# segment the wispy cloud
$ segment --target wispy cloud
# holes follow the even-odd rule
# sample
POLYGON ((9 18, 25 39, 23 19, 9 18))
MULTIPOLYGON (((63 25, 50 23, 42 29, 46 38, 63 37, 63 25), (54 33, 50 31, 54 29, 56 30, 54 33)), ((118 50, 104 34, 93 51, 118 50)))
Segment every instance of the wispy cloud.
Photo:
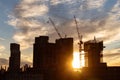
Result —
POLYGON ((4 65, 8 66, 8 60, 3 58, 0 58, 0 65, 4 65))
POLYGON ((0 52, 5 50, 5 47, 1 45, 0 46, 0 52))
POLYGON ((104 54, 104 61, 108 63, 109 67, 111 64, 112 66, 116 66, 120 65, 119 63, 120 61, 120 56, 119 58, 120 54, 120 48, 115 48, 117 49, 105 50, 103 54, 104 54))
MULTIPOLYGON (((2 62, 4 62, 3 59, 4 58, 9 55, 6 55, 6 47, 0 44, 0 65, 5 65, 2 62), (1 60, 2 59, 2 60, 1 60), (1 61, 2 61, 2 62, 1 61)), ((6 63, 5 63, 6 64, 6 63)))
POLYGON ((2 41, 6 40, 4 38, 0 38, 1 42, 2 41))
MULTIPOLYGON (((9 60, 4 58, 0 58, 0 66, 5 66, 9 67, 9 60)), ((22 67, 26 64, 30 65, 31 67, 32 63, 28 61, 21 61, 21 67, 22 67)))

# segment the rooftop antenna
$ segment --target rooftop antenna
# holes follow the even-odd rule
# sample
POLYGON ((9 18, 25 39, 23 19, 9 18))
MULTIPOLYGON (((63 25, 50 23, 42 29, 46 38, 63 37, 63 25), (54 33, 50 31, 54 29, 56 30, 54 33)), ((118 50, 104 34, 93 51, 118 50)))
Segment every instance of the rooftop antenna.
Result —
POLYGON ((97 41, 95 35, 94 38, 95 44, 97 41))
POLYGON ((52 19, 49 17, 49 19, 57 33, 60 38, 62 38, 62 37, 57 28, 56 27, 56 26, 52 19))

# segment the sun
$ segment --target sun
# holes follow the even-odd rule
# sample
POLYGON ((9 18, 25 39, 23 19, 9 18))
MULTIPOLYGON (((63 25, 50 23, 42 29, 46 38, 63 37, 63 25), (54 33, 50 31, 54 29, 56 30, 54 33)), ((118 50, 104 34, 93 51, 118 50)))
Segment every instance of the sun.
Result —
POLYGON ((74 52, 73 55, 73 60, 72 64, 73 68, 80 68, 80 56, 78 52, 74 52))
MULTIPOLYGON (((80 59, 80 53, 79 52, 75 52, 73 53, 73 61, 72 61, 72 65, 74 69, 79 69, 82 68, 84 66, 84 55, 81 56, 81 59, 80 59), (80 61, 80 60, 82 60, 80 61)), ((82 53, 83 53, 83 52, 82 53)))

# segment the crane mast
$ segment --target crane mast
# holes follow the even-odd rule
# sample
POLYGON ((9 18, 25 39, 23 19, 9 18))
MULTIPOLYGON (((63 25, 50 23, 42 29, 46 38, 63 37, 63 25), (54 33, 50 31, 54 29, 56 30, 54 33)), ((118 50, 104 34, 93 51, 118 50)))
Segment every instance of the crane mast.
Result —
POLYGON ((77 21, 75 16, 74 16, 76 27, 77 32, 79 41, 78 45, 79 43, 79 49, 80 53, 82 50, 82 46, 83 42, 82 39, 82 35, 80 35, 78 25, 77 21))
POLYGON ((80 35, 78 25, 75 15, 74 18, 76 26, 77 34, 78 34, 79 44, 78 42, 79 47, 80 59, 80 65, 82 62, 81 63, 82 60, 82 54, 83 56, 82 52, 83 48, 82 47, 83 43, 82 39, 82 35, 80 35))
POLYGON ((49 19, 57 33, 60 38, 62 38, 61 34, 59 33, 58 29, 57 29, 55 24, 51 18, 49 18, 49 19))

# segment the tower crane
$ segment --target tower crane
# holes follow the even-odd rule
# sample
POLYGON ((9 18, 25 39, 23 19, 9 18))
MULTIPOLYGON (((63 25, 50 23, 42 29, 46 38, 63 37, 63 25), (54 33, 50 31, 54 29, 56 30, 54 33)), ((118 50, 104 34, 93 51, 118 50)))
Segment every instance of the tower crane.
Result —
POLYGON ((49 17, 49 19, 57 33, 60 38, 62 38, 62 37, 57 28, 56 27, 56 26, 52 19, 49 17))
POLYGON ((80 35, 78 25, 75 15, 74 18, 76 26, 77 34, 78 34, 79 44, 78 42, 79 47, 80 59, 80 64, 82 63, 81 60, 82 62, 82 57, 83 53, 82 55, 83 46, 82 48, 83 43, 82 39, 82 35, 80 35))
POLYGON ((75 16, 74 16, 76 27, 77 32, 79 41, 78 45, 79 43, 79 49, 80 53, 82 50, 82 46, 83 42, 82 39, 82 35, 80 35, 78 25, 77 21, 75 16))

